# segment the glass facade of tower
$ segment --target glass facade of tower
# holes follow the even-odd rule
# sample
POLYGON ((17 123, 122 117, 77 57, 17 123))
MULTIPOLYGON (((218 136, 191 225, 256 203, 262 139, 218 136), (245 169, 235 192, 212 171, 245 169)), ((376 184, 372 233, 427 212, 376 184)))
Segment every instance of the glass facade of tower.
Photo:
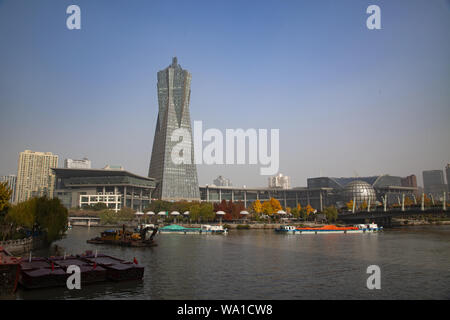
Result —
POLYGON ((164 70, 158 72, 158 85, 157 83, 159 109, 150 164, 149 171, 149 177, 153 178, 157 181, 157 186, 154 195, 157 198, 170 201, 173 200, 199 200, 200 198, 196 166, 194 162, 194 153, 190 115, 189 110, 191 75, 188 71, 182 69, 178 63, 176 58, 173 58, 172 64, 164 70), (181 144, 184 150, 190 151, 188 163, 177 164, 172 161, 172 152, 176 146, 181 144), (172 135, 176 129, 182 129, 186 133, 181 140, 172 141, 172 135))

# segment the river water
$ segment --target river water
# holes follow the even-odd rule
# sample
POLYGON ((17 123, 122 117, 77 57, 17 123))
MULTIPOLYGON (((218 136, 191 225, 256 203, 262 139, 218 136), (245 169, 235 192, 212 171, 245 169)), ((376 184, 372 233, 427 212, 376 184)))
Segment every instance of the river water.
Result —
MULTIPOLYGON (((135 257, 145 268, 144 281, 123 283, 109 283, 84 286, 79 291, 60 288, 31 291, 20 289, 17 294, 18 299, 225 299, 427 299, 450 299, 450 226, 423 226, 387 230, 381 233, 365 234, 285 235, 277 234, 272 230, 233 230, 227 235, 189 235, 163 234, 156 237, 159 246, 151 248, 126 248, 87 244, 86 240, 99 235, 100 228, 75 227, 68 231, 67 237, 57 242, 69 255, 91 250, 131 260, 135 257), (381 289, 368 290, 366 283, 369 275, 366 268, 371 265, 379 265, 381 272, 381 289)), ((36 251, 35 255, 47 253, 36 251)))

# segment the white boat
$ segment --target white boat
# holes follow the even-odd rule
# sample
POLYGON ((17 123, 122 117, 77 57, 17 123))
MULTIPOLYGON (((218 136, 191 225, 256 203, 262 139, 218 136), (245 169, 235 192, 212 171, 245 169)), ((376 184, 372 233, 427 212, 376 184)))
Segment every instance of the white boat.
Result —
POLYGON ((205 234, 212 233, 216 233, 225 234, 229 231, 221 225, 202 225, 201 228, 201 233, 207 233, 205 234))
POLYGON ((275 229, 275 232, 284 233, 289 233, 287 234, 293 233, 291 234, 299 233, 296 229, 296 227, 294 226, 285 225, 281 225, 279 228, 275 229))
POLYGON ((383 227, 378 227, 378 225, 374 223, 370 224, 358 224, 354 226, 358 228, 358 229, 363 231, 364 232, 378 232, 383 230, 383 227))

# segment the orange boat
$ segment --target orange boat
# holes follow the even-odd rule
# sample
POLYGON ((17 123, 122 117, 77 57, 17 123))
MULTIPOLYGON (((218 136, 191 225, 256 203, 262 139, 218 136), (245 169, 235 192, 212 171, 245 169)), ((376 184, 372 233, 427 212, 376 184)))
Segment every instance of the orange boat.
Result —
POLYGON ((326 226, 318 227, 307 227, 303 228, 297 227, 295 230, 300 233, 312 233, 316 234, 323 233, 361 233, 364 231, 357 227, 338 227, 335 225, 324 225, 326 226))

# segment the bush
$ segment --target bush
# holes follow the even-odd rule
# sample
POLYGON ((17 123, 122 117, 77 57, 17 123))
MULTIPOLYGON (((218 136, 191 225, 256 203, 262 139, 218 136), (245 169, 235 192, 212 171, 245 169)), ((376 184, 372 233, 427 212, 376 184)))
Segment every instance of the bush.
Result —
POLYGON ((245 225, 237 225, 237 229, 248 229, 251 227, 247 224, 245 225))

